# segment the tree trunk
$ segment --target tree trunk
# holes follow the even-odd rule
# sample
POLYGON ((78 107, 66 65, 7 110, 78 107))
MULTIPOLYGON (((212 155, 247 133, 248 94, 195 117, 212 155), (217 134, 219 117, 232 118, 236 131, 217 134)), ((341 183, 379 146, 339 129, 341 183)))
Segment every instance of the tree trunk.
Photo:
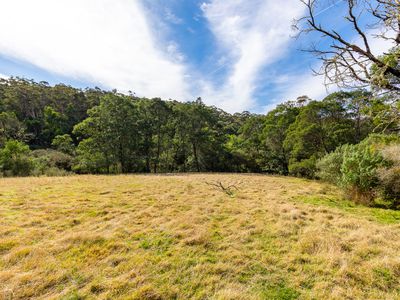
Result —
POLYGON ((156 159, 154 165, 154 173, 157 173, 157 170, 160 156, 161 148, 161 137, 160 128, 158 129, 157 144, 157 148, 156 159))
POLYGON ((196 166, 197 172, 200 172, 199 160, 198 159, 197 148, 195 143, 193 143, 193 151, 195 159, 196 166))

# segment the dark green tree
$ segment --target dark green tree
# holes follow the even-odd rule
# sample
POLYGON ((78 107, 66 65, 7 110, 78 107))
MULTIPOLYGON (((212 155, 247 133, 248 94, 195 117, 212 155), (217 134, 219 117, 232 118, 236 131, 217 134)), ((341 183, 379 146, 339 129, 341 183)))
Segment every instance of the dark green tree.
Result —
POLYGON ((29 175, 33 168, 33 164, 30 155, 30 150, 28 146, 22 142, 14 140, 10 140, 5 143, 4 148, 0 149, 0 170, 4 176, 25 176, 29 175))

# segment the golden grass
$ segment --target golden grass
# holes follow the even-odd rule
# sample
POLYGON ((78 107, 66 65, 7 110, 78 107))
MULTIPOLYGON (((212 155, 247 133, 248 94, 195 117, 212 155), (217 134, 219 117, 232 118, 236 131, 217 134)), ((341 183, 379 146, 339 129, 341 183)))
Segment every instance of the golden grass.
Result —
POLYGON ((291 178, 248 175, 210 175, 201 174, 165 176, 78 176, 59 178, 32 178, 0 179, 0 299, 288 299, 400 299, 400 222, 395 217, 385 222, 386 212, 360 207, 349 208, 331 204, 339 195, 335 188, 315 182, 291 178), (239 191, 229 196, 205 183, 219 181, 227 185, 241 181, 239 191))

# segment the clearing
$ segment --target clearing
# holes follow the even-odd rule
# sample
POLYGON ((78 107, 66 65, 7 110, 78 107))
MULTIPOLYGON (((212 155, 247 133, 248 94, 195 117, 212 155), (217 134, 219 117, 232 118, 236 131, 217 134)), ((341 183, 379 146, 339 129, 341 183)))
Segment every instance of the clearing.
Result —
POLYGON ((0 179, 0 299, 220 299, 400 299, 400 212, 362 207, 340 200, 340 193, 332 186, 317 182, 292 178, 254 175, 212 174, 166 176, 124 175, 118 176, 76 176, 57 178, 20 178, 0 179), (231 196, 209 184, 218 182, 227 185, 235 184, 239 189, 231 196))

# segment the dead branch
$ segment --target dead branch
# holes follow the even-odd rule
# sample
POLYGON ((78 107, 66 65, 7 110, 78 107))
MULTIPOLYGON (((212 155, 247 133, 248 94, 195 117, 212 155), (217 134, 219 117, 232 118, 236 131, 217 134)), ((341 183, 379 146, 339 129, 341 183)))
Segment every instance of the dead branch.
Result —
POLYGON ((208 185, 211 186, 220 191, 221 191, 231 197, 234 195, 235 191, 239 191, 239 189, 237 185, 240 185, 241 182, 237 182, 237 183, 225 186, 222 182, 218 181, 214 181, 216 182, 204 182, 208 185))
POLYGON ((391 65, 386 62, 379 56, 373 53, 371 49, 371 38, 379 38, 393 41, 393 46, 400 46, 400 2, 397 0, 377 0, 373 5, 371 1, 363 0, 342 0, 347 3, 347 11, 344 19, 351 24, 354 31, 359 37, 359 41, 357 42, 348 39, 334 28, 322 24, 318 19, 319 14, 316 10, 322 2, 321 0, 299 0, 307 7, 307 12, 305 16, 297 21, 295 26, 300 34, 313 32, 321 34, 323 39, 331 40, 329 47, 319 48, 315 45, 305 51, 307 51, 317 56, 322 62, 322 67, 316 74, 325 76, 327 85, 333 84, 343 88, 364 87, 368 85, 376 86, 378 84, 381 89, 392 91, 400 91, 400 71, 399 64, 396 66, 391 65), (376 24, 369 24, 364 27, 360 25, 361 14, 369 14, 376 20, 376 24), (380 28, 387 29, 381 34, 376 34, 373 36, 367 32, 372 28, 380 28), (371 68, 374 64, 380 71, 374 73, 371 68), (376 77, 383 76, 390 80, 380 80, 376 77), (396 38, 390 37, 392 33, 396 33, 396 38))

